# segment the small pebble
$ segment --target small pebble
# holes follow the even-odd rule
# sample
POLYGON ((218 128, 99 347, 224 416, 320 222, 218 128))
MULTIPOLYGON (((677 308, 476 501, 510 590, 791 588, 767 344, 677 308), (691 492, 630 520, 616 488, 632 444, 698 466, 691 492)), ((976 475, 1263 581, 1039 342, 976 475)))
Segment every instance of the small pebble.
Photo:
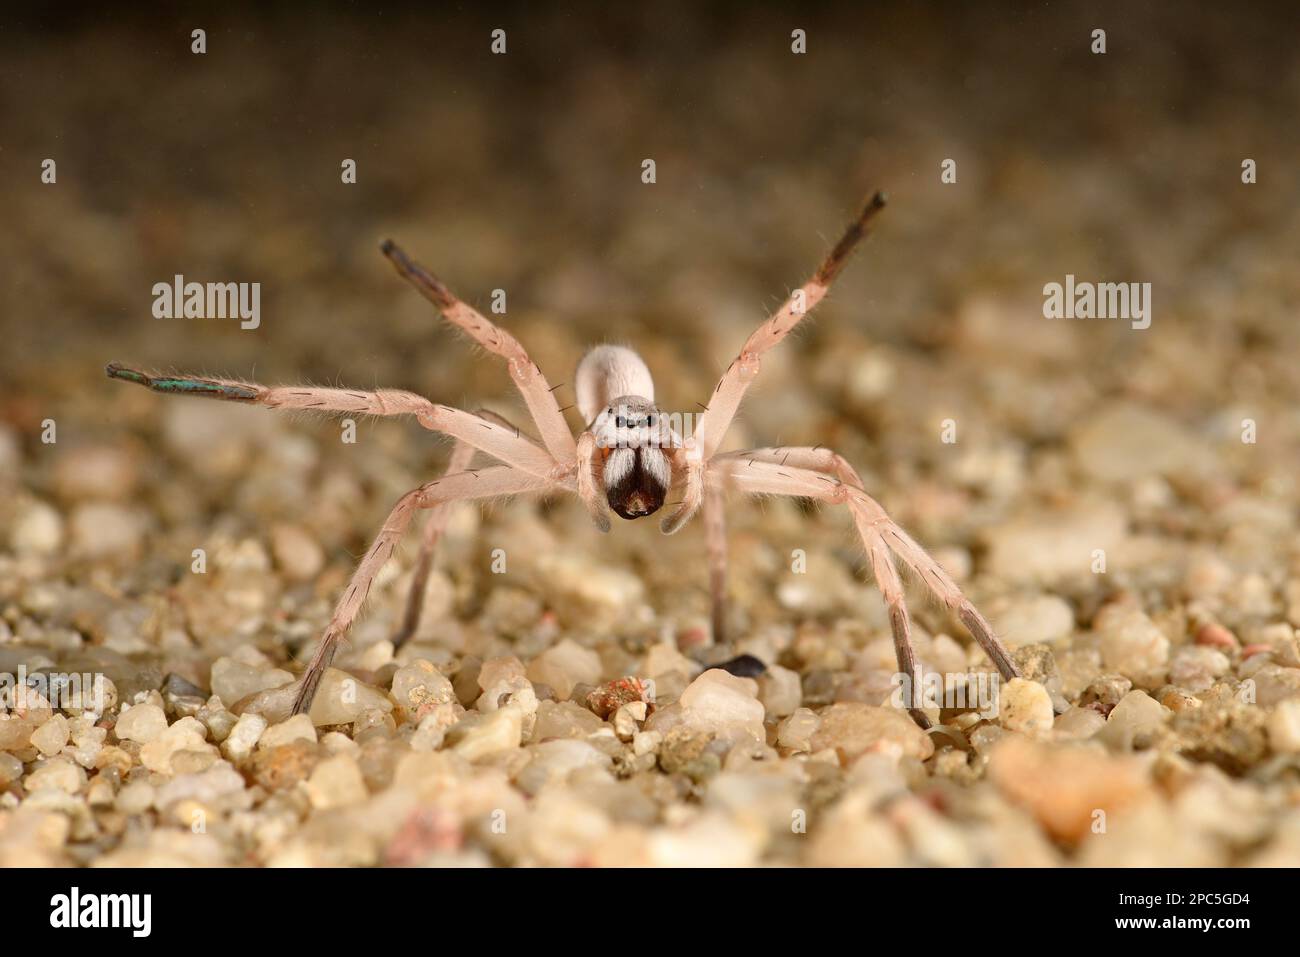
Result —
POLYGON ((55 714, 31 734, 30 743, 39 750, 42 755, 49 756, 56 754, 63 749, 68 742, 70 737, 68 721, 62 714, 55 714))
POLYGON ((150 770, 162 774, 181 773, 180 769, 173 767, 173 762, 186 753, 216 755, 216 748, 206 741, 206 728, 193 717, 184 717, 168 727, 140 748, 141 763, 150 770))
POLYGON ((1197 630, 1195 638, 1197 644, 1217 648, 1223 651, 1228 652, 1238 649, 1240 644, 1235 635, 1221 625, 1212 623, 1204 625, 1197 630))
POLYGON ((757 684, 753 679, 737 677, 719 669, 711 669, 700 675, 682 693, 679 699, 680 717, 684 725, 732 740, 745 737, 760 741, 764 739, 763 722, 765 715, 764 707, 757 699, 757 684))
POLYGON ((313 743, 317 741, 316 726, 307 714, 299 714, 264 729, 257 742, 257 749, 268 750, 291 744, 297 741, 307 741, 313 743))
POLYGON ((1045 594, 1036 594, 997 604, 990 607, 988 613, 998 635, 1011 648, 1034 643, 1050 643, 1060 641, 1068 637, 1074 627, 1074 614, 1069 604, 1057 596, 1045 594))
POLYGON ((778 728, 778 744, 782 747, 798 751, 810 751, 813 736, 820 725, 820 719, 814 711, 806 708, 798 708, 791 715, 781 722, 778 728))
POLYGON ((569 699, 575 684, 595 685, 601 680, 601 659, 595 651, 581 646, 569 639, 564 639, 532 660, 527 667, 527 676, 531 681, 550 685, 559 701, 569 699))
POLYGON ((1144 613, 1130 609, 1116 609, 1100 616, 1101 650, 1104 666, 1148 687, 1161 683, 1166 673, 1170 646, 1169 640, 1144 613))
POLYGON ((1268 718, 1267 728, 1270 747, 1278 754, 1300 754, 1300 698, 1290 698, 1279 703, 1268 718))
POLYGON ((313 807, 324 809, 344 807, 360 803, 366 799, 367 791, 362 773, 354 758, 347 754, 339 754, 318 763, 306 783, 306 790, 313 807))
POLYGON ((906 712, 897 709, 872 706, 853 702, 834 704, 819 713, 820 722, 809 743, 811 751, 834 749, 845 766, 866 752, 879 752, 900 757, 904 756, 924 760, 934 753, 933 740, 913 722, 906 712))
POLYGON ((140 513, 117 504, 105 503, 86 503, 77 506, 72 514, 70 522, 72 545, 77 555, 89 559, 102 559, 134 555, 142 549, 146 522, 140 513))
POLYGON ((1052 731, 1054 716, 1051 698, 1045 687, 1037 682, 1021 678, 1014 678, 1001 687, 998 702, 998 719, 1003 728, 1032 736, 1041 736, 1052 731))
POLYGON ((237 764, 247 759, 268 727, 268 721, 260 714, 246 713, 240 716, 222 744, 221 749, 226 757, 237 764))
POLYGON ((760 701, 764 707, 768 718, 782 718, 793 714, 801 705, 803 700, 802 683, 798 673, 778 665, 772 665, 758 680, 760 701))
POLYGON ((1171 715, 1170 710, 1140 690, 1133 690, 1122 699, 1109 714, 1106 726, 1100 733, 1098 737, 1117 750, 1127 750, 1149 743, 1152 735, 1168 721, 1171 715))
POLYGON ((366 711, 374 710, 388 712, 393 710, 393 703, 384 692, 339 669, 329 668, 322 677, 310 709, 310 720, 317 726, 323 726, 352 723, 366 711))
POLYGON ((522 737, 522 713, 518 708, 506 707, 474 719, 466 717, 448 733, 448 740, 458 754, 471 761, 519 748, 522 737))
POLYGON ((750 654, 743 654, 713 666, 738 677, 757 678, 764 674, 767 668, 763 661, 750 654))
POLYGON ((120 740, 129 740, 142 744, 146 744, 154 740, 167 730, 167 720, 162 708, 150 703, 142 703, 126 709, 120 714, 114 727, 114 732, 120 740))
POLYGON ((292 674, 284 670, 250 665, 230 657, 220 657, 213 663, 210 674, 210 685, 213 693, 226 702, 237 702, 249 696, 268 689, 278 688, 291 683, 294 679, 292 674))
POLYGON ((30 794, 45 788, 51 788, 69 794, 76 794, 85 786, 87 779, 86 772, 80 766, 65 758, 58 757, 50 759, 28 775, 25 785, 30 794))
POLYGON ((390 694, 396 705, 395 717, 405 722, 419 724, 425 715, 442 705, 456 701, 452 682, 444 677, 431 662, 421 659, 417 659, 400 668, 393 676, 390 694))
POLYGON ((324 565, 325 557, 320 545, 306 530, 299 526, 285 523, 276 523, 271 530, 271 550, 278 568, 290 579, 296 581, 310 581, 319 574, 324 565))
POLYGON ((23 762, 10 753, 0 751, 0 788, 6 787, 13 782, 18 780, 22 775, 24 768, 23 762))
POLYGON ((58 551, 62 545, 64 536, 63 519, 55 508, 45 503, 32 501, 21 507, 10 528, 9 543, 15 553, 21 555, 51 555, 58 551))

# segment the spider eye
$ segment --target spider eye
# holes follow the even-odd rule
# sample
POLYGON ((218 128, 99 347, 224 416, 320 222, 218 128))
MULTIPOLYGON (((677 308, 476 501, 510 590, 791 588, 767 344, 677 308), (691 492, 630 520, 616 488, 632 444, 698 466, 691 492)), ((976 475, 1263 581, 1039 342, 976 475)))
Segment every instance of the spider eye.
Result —
POLYGON ((646 425, 652 429, 655 425, 655 418, 654 414, 647 415, 646 425))
POLYGON ((615 422, 616 428, 622 429, 626 427, 626 419, 621 415, 616 417, 615 422))

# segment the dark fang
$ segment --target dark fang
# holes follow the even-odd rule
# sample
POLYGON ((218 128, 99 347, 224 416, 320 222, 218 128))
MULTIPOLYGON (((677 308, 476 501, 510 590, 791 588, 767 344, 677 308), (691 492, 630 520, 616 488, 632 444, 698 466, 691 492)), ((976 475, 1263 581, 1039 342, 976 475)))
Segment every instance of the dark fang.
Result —
POLYGON ((647 516, 659 510, 664 504, 667 488, 643 466, 643 451, 637 450, 634 466, 623 479, 607 491, 607 500, 610 507, 621 518, 631 520, 647 516))

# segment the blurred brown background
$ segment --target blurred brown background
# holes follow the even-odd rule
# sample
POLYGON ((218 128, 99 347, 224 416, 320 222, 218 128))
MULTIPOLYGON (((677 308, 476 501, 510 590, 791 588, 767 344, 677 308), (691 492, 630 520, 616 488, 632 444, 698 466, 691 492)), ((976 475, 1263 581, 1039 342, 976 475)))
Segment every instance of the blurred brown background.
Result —
MULTIPOLYGON (((0 209, 0 304, 7 389, 46 398, 73 388, 108 393, 97 368, 108 358, 261 376, 411 387, 452 402, 504 391, 506 377, 490 362, 475 363, 377 255, 378 240, 392 235, 480 307, 496 286, 509 290, 508 324, 535 350, 554 382, 566 379, 584 341, 622 338, 683 369, 687 393, 664 397, 687 408, 708 387, 747 329, 809 271, 863 193, 882 186, 894 200, 875 240, 794 351, 881 341, 933 349, 952 333, 963 302, 987 293, 1008 306, 997 336, 1023 343, 1052 335, 1039 315, 1041 284, 1069 273, 1156 283, 1156 328, 1143 337, 1101 323, 1075 344, 1109 361, 1073 367, 1101 390, 1136 388, 1141 363, 1157 341, 1195 323, 1200 344, 1228 350, 1263 341, 1257 385, 1290 388, 1296 290, 1279 284, 1297 249, 1297 109, 1300 92, 1294 9, 1114 4, 1073 5, 818 5, 810 11, 749 4, 476 9, 400 6, 325 12, 299 5, 231 11, 5 14, 0 39, 0 209), (264 325, 253 333, 214 320, 154 321, 149 287, 178 273, 197 280, 261 281, 264 325), (1259 162, 1260 184, 1243 188, 1238 165, 1247 155, 1259 162), (491 28, 508 30, 508 55, 489 54, 491 28), (190 29, 207 29, 208 54, 190 54, 190 29), (958 184, 940 184, 939 162, 958 160, 958 184), (40 162, 57 159, 58 185, 41 185, 40 162), (1092 28, 1107 29, 1108 53, 1089 53, 1092 28), (790 30, 806 29, 809 53, 790 53, 790 30), (340 184, 342 159, 358 161, 358 184, 340 184), (657 184, 639 182, 644 157, 658 162, 657 184)), ((28 431, 31 412, 9 407, 4 417, 28 431)))
MULTIPOLYGON (((1209 507, 1236 483, 1292 498, 1300 428, 1295 411, 1297 342, 1300 66, 1294 53, 1295 14, 1282 6, 1240 12, 1184 4, 994 7, 909 4, 856 6, 680 5, 613 11, 590 7, 307 9, 9 16, 1 34, 0 321, 4 322, 0 416, 28 453, 26 479, 45 486, 38 423, 56 417, 63 442, 98 442, 157 420, 163 400, 103 379, 104 361, 260 379, 410 388, 445 402, 523 414, 499 363, 460 342, 382 260, 376 244, 392 236, 483 310, 494 287, 508 290, 506 325, 525 342, 554 383, 566 383, 585 344, 627 341, 648 355, 665 409, 693 410, 750 330, 812 269, 863 195, 879 186, 892 196, 879 228, 814 320, 769 360, 733 442, 836 444, 878 484, 929 475, 966 488, 991 510, 894 499, 902 517, 958 539, 1017 503, 1029 468, 1039 498, 1078 492, 1055 458, 1071 430, 1114 399, 1132 399, 1226 447, 1185 492, 1209 507), (1136 332, 1124 321, 1050 322, 1041 317, 1042 285, 1065 276, 1153 283, 1154 325, 1136 332), (262 327, 247 332, 228 319, 153 319, 151 286, 179 272, 190 280, 262 283, 262 327), (960 417, 965 460, 935 440, 939 420, 960 417), (1258 419, 1266 445, 1243 451, 1235 431, 1242 415, 1258 419), (489 32, 507 29, 508 54, 491 55, 489 32), (1259 184, 1240 183, 1242 158, 1258 162, 1259 184), (208 53, 190 53, 190 30, 206 29, 208 53), (39 182, 43 158, 57 160, 57 185, 39 182), (808 54, 790 52, 792 29, 807 30, 808 54), (943 159, 958 161, 957 184, 939 182, 943 159), (344 158, 357 160, 357 185, 339 181, 344 158), (1095 27, 1107 30, 1107 53, 1089 52, 1095 27), (657 183, 642 184, 640 162, 655 159, 657 183)), ((363 425, 418 478, 438 464, 437 443, 412 425, 363 425)), ((376 491, 376 516, 408 476, 395 475, 376 491)), ((307 433, 329 439, 335 426, 310 424, 307 433)))

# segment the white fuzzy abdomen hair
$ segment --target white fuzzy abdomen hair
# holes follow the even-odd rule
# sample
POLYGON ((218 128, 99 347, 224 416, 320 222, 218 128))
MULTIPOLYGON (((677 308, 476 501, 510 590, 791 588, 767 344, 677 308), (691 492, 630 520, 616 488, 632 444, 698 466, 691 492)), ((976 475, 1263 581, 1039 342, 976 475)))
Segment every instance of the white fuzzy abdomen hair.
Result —
POLYGON ((602 409, 615 399, 625 396, 636 396, 654 403, 654 385, 649 369, 639 355, 627 347, 611 345, 599 345, 589 350, 579 362, 575 376, 575 388, 578 406, 586 423, 592 423, 602 409))

